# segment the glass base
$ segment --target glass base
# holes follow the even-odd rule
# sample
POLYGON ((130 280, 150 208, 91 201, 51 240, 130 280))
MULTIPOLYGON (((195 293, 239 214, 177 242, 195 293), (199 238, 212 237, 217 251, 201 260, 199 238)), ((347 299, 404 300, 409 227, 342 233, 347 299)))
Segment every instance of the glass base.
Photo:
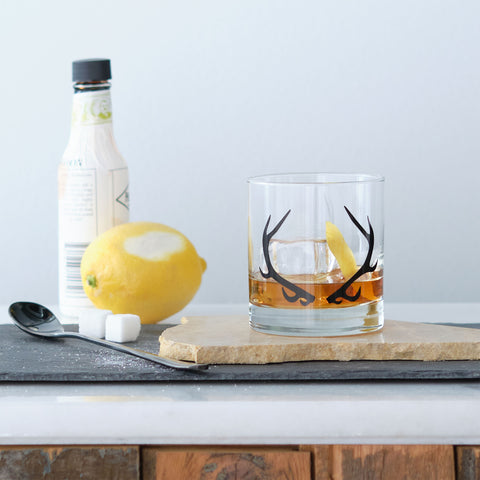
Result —
POLYGON ((382 329, 384 322, 383 300, 351 307, 316 309, 282 309, 270 307, 261 307, 250 304, 249 310, 251 328, 262 333, 290 336, 325 337, 355 335, 373 332, 382 329))

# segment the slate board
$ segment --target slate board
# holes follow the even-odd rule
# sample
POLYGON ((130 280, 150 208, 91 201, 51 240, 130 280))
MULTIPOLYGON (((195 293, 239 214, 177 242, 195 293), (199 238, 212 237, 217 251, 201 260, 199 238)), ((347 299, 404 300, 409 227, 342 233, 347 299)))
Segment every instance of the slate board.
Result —
MULTIPOLYGON (((334 361, 294 362, 278 364, 256 365, 212 365, 207 371, 195 372, 175 370, 124 354, 73 339, 50 340, 38 338, 25 334, 13 325, 0 325, 0 382, 231 382, 306 381, 411 380, 449 380, 480 379, 480 360, 431 362, 413 361, 358 361, 342 362, 334 361)), ((158 354, 158 338, 162 331, 172 325, 145 325, 138 340, 130 345, 136 348, 158 354)), ((449 324, 463 327, 480 328, 480 324, 449 324)), ((66 330, 75 330, 74 326, 67 326, 66 330)))

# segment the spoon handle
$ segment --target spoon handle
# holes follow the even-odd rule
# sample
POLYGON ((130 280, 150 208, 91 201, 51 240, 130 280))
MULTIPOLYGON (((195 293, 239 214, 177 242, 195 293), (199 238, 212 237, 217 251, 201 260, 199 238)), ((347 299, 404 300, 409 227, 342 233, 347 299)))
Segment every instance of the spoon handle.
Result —
POLYGON ((190 370, 195 371, 208 369, 208 365, 170 359, 139 350, 130 347, 105 340, 87 336, 74 332, 66 332, 59 335, 62 337, 67 337, 81 339, 104 347, 128 354, 166 366, 177 369, 190 370))

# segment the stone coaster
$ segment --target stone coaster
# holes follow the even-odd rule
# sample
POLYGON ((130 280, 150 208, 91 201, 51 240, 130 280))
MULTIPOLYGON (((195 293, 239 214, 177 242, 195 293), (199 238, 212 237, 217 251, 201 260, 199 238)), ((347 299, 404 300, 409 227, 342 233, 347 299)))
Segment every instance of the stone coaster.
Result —
POLYGON ((336 360, 340 361, 363 360, 413 360, 432 361, 455 360, 480 360, 480 331, 468 328, 387 320, 383 329, 379 331, 362 335, 323 338, 315 337, 299 337, 268 335, 254 331, 249 326, 248 315, 235 315, 237 316, 186 317, 182 319, 182 324, 165 330, 160 337, 160 355, 176 359, 212 364, 260 364, 320 360, 336 360))

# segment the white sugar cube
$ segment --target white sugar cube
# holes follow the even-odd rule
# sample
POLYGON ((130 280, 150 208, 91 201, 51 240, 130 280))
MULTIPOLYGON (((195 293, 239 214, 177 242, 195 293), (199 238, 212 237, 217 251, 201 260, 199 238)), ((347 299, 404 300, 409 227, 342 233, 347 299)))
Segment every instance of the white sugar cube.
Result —
POLYGON ((83 310, 79 313, 79 333, 82 334, 98 338, 105 338, 106 320, 108 315, 113 313, 109 310, 104 310, 92 308, 88 308, 83 310))
POLYGON ((106 322, 106 334, 105 338, 108 340, 121 343, 133 341, 137 339, 140 333, 141 327, 140 317, 138 315, 128 314, 119 314, 113 315, 107 315, 106 322))

